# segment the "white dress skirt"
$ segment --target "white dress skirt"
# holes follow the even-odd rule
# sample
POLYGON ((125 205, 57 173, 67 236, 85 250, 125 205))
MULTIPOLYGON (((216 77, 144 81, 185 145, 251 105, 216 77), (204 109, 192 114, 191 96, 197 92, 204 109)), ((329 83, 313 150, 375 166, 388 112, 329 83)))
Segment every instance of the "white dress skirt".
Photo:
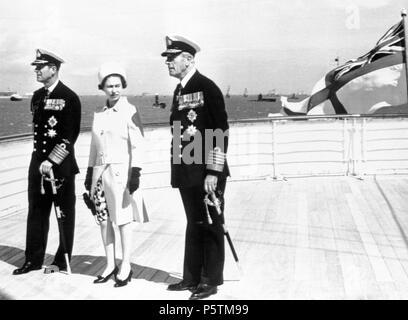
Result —
POLYGON ((129 165, 120 163, 113 163, 105 165, 95 166, 93 170, 93 177, 91 190, 93 191, 92 196, 96 191, 96 185, 99 178, 102 177, 102 187, 106 201, 108 211, 108 215, 111 221, 118 226, 133 222, 144 223, 149 221, 141 190, 141 186, 131 195, 127 187, 128 180, 130 173, 129 165))

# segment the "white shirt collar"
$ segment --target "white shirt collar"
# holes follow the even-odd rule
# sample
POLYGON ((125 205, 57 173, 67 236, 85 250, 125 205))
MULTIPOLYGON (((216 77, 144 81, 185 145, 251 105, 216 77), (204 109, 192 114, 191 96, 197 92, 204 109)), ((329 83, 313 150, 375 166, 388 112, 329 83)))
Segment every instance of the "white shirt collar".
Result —
POLYGON ((52 85, 47 89, 50 94, 55 88, 58 84, 59 83, 59 79, 57 79, 53 85, 52 85))
POLYGON ((193 67, 180 82, 183 88, 185 88, 186 85, 191 78, 197 70, 196 67, 193 67))

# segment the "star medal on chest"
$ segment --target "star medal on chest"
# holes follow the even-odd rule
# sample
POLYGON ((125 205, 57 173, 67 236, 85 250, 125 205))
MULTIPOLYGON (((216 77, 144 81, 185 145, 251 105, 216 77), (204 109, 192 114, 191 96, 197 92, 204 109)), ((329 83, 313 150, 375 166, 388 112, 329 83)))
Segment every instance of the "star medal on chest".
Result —
POLYGON ((57 125, 58 122, 54 116, 52 116, 48 119, 48 123, 50 126, 52 128, 57 125))
POLYGON ((194 136, 196 134, 197 130, 197 129, 194 125, 190 125, 186 130, 186 133, 191 136, 194 136))
POLYGON ((188 112, 187 117, 188 118, 190 122, 194 122, 197 118, 197 113, 192 109, 188 112))
POLYGON ((50 138, 54 138, 57 134, 56 130, 52 129, 48 129, 48 133, 47 133, 50 138))

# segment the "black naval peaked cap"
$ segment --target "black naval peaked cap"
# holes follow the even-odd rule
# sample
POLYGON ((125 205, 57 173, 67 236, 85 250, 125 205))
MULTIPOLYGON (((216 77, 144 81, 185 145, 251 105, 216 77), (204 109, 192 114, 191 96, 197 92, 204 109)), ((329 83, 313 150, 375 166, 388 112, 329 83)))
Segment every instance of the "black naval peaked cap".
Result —
POLYGON ((43 49, 37 49, 36 52, 36 57, 35 61, 32 62, 31 65, 48 64, 54 64, 58 66, 62 63, 66 62, 64 60, 53 53, 43 49))
POLYGON ((175 35, 171 36, 166 36, 165 40, 166 44, 166 51, 164 51, 161 55, 161 56, 165 56, 177 54, 183 52, 187 52, 193 55, 193 56, 198 52, 200 51, 200 47, 195 43, 181 36, 175 35))

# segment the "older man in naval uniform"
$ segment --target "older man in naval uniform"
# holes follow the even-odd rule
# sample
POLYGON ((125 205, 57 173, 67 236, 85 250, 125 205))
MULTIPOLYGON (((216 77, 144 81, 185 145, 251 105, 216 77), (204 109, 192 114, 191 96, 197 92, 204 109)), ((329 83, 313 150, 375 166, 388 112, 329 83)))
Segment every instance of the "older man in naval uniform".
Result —
MULTIPOLYGON (((53 53, 42 49, 37 49, 35 61, 31 63, 35 68, 37 80, 45 86, 34 92, 31 102, 31 111, 33 115, 33 128, 34 134, 33 149, 28 176, 28 198, 29 204, 27 222, 25 262, 21 267, 13 271, 14 275, 24 274, 33 270, 41 270, 46 250, 49 227, 49 220, 53 198, 50 182, 46 178, 50 176, 50 171, 53 170, 57 183, 57 196, 56 201, 62 212, 63 218, 63 227, 66 240, 66 249, 70 260, 73 246, 75 218, 75 176, 79 171, 74 152, 74 145, 80 132, 81 104, 77 95, 59 80, 59 69, 64 60, 53 53)), ((46 267, 45 271, 65 271, 67 267, 60 239, 60 243, 51 266, 46 267)))
POLYGON ((200 49, 197 44, 181 36, 167 36, 166 41, 166 50, 162 54, 166 59, 170 76, 177 78, 179 82, 174 93, 170 121, 172 130, 171 167, 171 186, 179 189, 187 219, 183 273, 183 278, 181 282, 169 285, 167 290, 174 291, 191 290, 191 300, 203 299, 217 292, 217 286, 223 284, 224 252, 224 233, 223 229, 224 219, 223 213, 226 179, 229 174, 226 158, 229 126, 222 93, 214 82, 198 72, 195 66, 195 55, 200 49), (221 214, 217 213, 214 206, 208 206, 208 213, 204 201, 205 195, 215 195, 221 204, 221 214))

